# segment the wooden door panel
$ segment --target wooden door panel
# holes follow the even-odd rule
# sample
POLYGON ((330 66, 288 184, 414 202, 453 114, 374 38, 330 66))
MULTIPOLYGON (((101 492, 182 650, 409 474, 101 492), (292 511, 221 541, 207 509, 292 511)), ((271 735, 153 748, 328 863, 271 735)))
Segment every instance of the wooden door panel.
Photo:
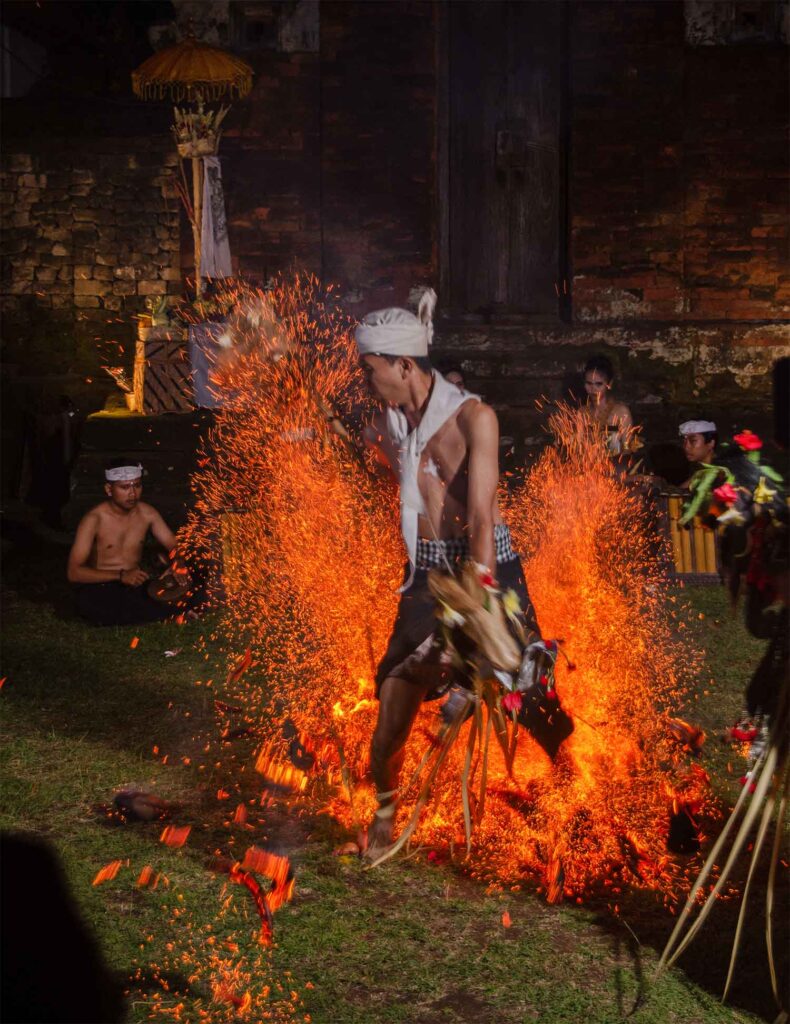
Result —
POLYGON ((555 284, 559 278, 560 163, 559 140, 562 90, 561 75, 562 12, 560 3, 450 2, 448 13, 449 116, 448 171, 448 245, 450 305, 454 312, 552 315, 558 311, 555 284))

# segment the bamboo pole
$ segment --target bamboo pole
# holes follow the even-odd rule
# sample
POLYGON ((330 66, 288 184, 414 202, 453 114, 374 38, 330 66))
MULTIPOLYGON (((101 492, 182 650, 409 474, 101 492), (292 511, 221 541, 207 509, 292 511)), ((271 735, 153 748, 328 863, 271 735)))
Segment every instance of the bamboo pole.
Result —
POLYGON ((670 529, 670 536, 672 548, 675 571, 679 573, 684 571, 683 558, 678 521, 680 513, 680 499, 674 496, 669 496, 667 500, 668 512, 668 518, 670 529))
POLYGON ((202 220, 203 169, 201 157, 192 157, 193 210, 193 228, 196 296, 199 299, 202 295, 201 257, 202 240, 201 242, 202 220))
POLYGON ((717 573, 716 544, 715 534, 712 529, 706 529, 704 533, 705 555, 705 571, 711 573, 717 573))
POLYGON ((698 517, 694 517, 691 536, 693 550, 694 566, 694 571, 699 572, 705 572, 710 571, 707 567, 705 537, 705 529, 698 517))

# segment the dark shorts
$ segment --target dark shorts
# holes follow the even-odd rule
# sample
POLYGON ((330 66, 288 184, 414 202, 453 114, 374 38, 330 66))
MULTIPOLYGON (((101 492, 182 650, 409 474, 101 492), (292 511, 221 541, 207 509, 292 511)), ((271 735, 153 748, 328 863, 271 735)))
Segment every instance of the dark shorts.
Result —
POLYGON ((117 581, 111 581, 106 583, 84 584, 74 584, 74 590, 77 610, 79 615, 90 623, 99 626, 143 624, 163 620, 175 615, 181 610, 174 605, 155 601, 148 594, 145 585, 134 587, 127 586, 117 581))
MULTIPOLYGON (((378 667, 376 675, 376 696, 387 677, 402 678, 427 689, 427 699, 436 699, 452 684, 460 681, 459 672, 441 660, 441 646, 434 643, 437 604, 428 587, 429 568, 417 567, 411 587, 401 595, 395 622, 387 649, 378 667)), ((515 555, 506 561, 497 563, 496 578, 503 591, 514 590, 519 598, 527 629, 539 632, 535 615, 529 596, 520 559, 515 555)))

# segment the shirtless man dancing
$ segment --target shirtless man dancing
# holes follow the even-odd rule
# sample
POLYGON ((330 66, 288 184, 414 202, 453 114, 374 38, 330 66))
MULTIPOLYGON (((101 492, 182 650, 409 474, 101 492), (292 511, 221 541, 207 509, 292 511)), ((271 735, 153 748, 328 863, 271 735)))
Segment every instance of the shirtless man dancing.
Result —
POLYGON ((142 465, 127 465, 127 460, 115 460, 105 472, 105 492, 107 499, 87 513, 79 524, 68 561, 67 578, 75 586, 77 606, 80 615, 96 625, 125 625, 165 619, 174 613, 174 606, 157 602, 149 597, 145 587, 149 576, 140 566, 144 542, 149 530, 160 545, 169 553, 176 545, 176 537, 155 509, 140 500, 142 491, 142 465))
POLYGON ((453 682, 453 669, 439 661, 439 648, 433 643, 436 604, 428 589, 428 571, 433 568, 456 567, 461 560, 473 559, 481 573, 493 576, 501 590, 513 589, 519 596, 528 628, 538 632, 519 559, 512 549, 509 530, 502 520, 497 505, 499 432, 496 413, 476 396, 446 381, 428 362, 435 294, 430 290, 422 299, 418 317, 403 309, 387 309, 368 314, 355 332, 360 361, 370 390, 385 406, 368 428, 367 439, 382 450, 400 484, 402 532, 409 560, 393 632, 375 679, 380 708, 371 746, 371 771, 377 790, 378 807, 367 837, 367 857, 392 843, 399 777, 406 743, 421 702, 439 695, 453 682))

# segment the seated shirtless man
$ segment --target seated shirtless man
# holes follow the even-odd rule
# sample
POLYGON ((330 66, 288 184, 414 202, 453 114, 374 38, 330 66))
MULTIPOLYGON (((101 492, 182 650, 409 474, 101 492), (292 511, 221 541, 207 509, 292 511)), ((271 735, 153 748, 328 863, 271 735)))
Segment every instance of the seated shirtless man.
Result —
POLYGON ((174 606, 155 601, 147 593, 148 574, 140 568, 143 546, 148 530, 166 551, 171 553, 177 540, 156 509, 140 500, 142 491, 142 465, 128 465, 128 460, 116 459, 105 472, 105 492, 107 499, 87 513, 80 522, 68 561, 67 578, 75 587, 77 608, 80 615, 95 625, 128 625, 165 619, 174 613, 174 606))
POLYGON ((375 676, 379 710, 371 747, 371 771, 377 790, 378 807, 367 837, 367 856, 372 857, 392 842, 399 779, 405 745, 422 701, 439 695, 452 681, 453 670, 440 662, 438 649, 432 642, 436 621, 434 600, 427 587, 430 568, 455 568, 461 559, 474 559, 481 573, 493 575, 501 588, 516 590, 529 627, 538 632, 518 556, 512 550, 509 531, 501 519, 497 505, 499 431, 495 412, 473 395, 446 381, 428 362, 433 292, 428 293, 432 300, 423 300, 419 318, 403 309, 387 309, 368 314, 356 331, 356 341, 368 387, 387 408, 376 416, 366 435, 368 442, 380 446, 400 484, 402 532, 409 560, 392 637, 375 676))

